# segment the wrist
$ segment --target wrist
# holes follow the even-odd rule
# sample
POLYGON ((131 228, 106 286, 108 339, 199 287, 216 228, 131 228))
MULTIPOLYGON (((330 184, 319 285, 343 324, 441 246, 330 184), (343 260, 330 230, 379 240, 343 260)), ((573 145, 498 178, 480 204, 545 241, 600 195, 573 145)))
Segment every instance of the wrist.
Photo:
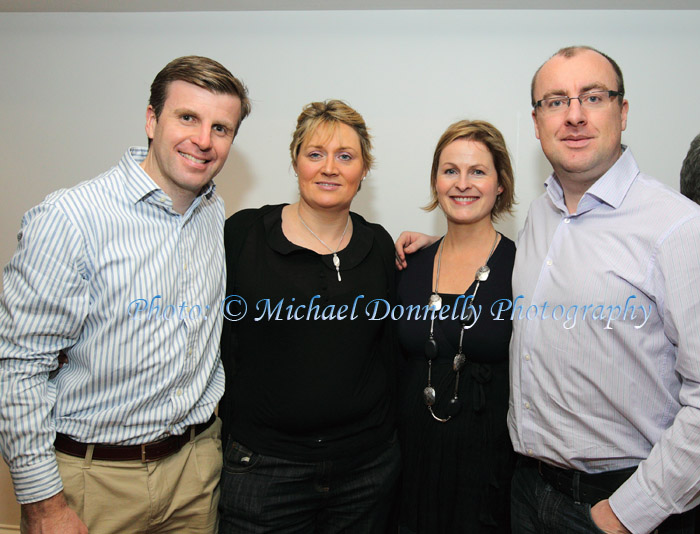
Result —
POLYGON ((51 514, 64 509, 68 506, 62 491, 48 498, 31 503, 26 503, 21 505, 22 514, 29 518, 42 516, 51 514))

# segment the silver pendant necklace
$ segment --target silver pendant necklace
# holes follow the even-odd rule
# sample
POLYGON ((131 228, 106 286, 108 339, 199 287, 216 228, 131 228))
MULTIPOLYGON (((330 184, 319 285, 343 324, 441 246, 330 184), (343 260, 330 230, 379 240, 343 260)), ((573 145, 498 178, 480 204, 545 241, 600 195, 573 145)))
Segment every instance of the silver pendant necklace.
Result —
MULTIPOLYGON (((461 410, 461 402, 458 397, 458 387, 460 376, 460 372, 466 362, 466 357, 463 352, 463 336, 465 331, 473 326, 473 305, 480 283, 487 280, 491 271, 487 264, 495 249, 498 239, 498 231, 495 238, 488 256, 484 264, 477 269, 475 276, 476 285, 472 295, 466 299, 472 298, 468 312, 461 322, 460 334, 458 351, 453 360, 453 370, 456 375, 453 395, 448 404, 447 410, 448 414, 446 418, 438 417, 432 408, 436 401, 436 392, 431 382, 432 376, 432 362, 438 355, 438 345, 434 338, 434 312, 431 318, 430 334, 425 346, 425 355, 428 361, 428 374, 427 385, 423 391, 424 401, 432 417, 438 422, 445 423, 461 410)), ((442 300, 438 292, 441 258, 444 242, 444 237, 438 252, 438 265, 434 290, 429 299, 428 305, 430 311, 437 312, 442 306, 442 300)))
POLYGON ((341 282, 340 267, 340 259, 338 256, 337 252, 345 236, 349 226, 350 218, 349 212, 345 227, 338 243, 335 250, 331 249, 305 222, 301 216, 300 212, 299 203, 297 206, 297 211, 299 219, 303 226, 325 247, 334 255, 332 260, 337 272, 338 281, 341 282))

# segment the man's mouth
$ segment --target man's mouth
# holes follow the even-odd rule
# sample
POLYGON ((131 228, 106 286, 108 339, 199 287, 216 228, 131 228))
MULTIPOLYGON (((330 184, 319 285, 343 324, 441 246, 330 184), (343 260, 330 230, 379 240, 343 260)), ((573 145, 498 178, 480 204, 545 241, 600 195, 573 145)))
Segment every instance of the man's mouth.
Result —
POLYGON ((205 164, 208 160, 204 159, 200 159, 193 156, 192 155, 181 152, 179 152, 180 155, 185 158, 195 163, 201 164, 205 164))
POLYGON ((593 138, 586 136, 567 136, 561 140, 568 146, 573 147, 579 147, 586 146, 593 138))

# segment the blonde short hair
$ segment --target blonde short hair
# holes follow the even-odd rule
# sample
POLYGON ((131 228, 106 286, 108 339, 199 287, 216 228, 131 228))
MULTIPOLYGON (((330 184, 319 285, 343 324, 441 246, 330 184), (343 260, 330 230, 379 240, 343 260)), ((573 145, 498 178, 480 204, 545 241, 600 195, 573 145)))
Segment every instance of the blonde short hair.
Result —
POLYGON ((363 118, 357 111, 342 101, 338 100, 327 100, 323 102, 313 102, 305 106, 298 118, 296 127, 290 145, 290 151, 292 162, 295 166, 301 146, 307 138, 313 135, 320 125, 336 126, 341 123, 351 127, 359 136, 364 171, 370 170, 375 162, 372 153, 372 147, 371 138, 363 118))

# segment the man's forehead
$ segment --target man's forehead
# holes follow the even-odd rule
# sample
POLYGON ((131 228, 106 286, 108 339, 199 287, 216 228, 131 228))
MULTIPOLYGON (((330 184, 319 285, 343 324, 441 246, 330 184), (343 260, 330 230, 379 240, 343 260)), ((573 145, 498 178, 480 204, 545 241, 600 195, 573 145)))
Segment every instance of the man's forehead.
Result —
POLYGON ((612 90, 616 89, 616 76, 613 68, 609 61, 599 53, 589 50, 583 50, 570 57, 558 55, 551 58, 543 65, 538 74, 535 83, 535 91, 538 95, 545 92, 565 90, 574 88, 578 90, 584 87, 591 87, 600 86, 612 90))

